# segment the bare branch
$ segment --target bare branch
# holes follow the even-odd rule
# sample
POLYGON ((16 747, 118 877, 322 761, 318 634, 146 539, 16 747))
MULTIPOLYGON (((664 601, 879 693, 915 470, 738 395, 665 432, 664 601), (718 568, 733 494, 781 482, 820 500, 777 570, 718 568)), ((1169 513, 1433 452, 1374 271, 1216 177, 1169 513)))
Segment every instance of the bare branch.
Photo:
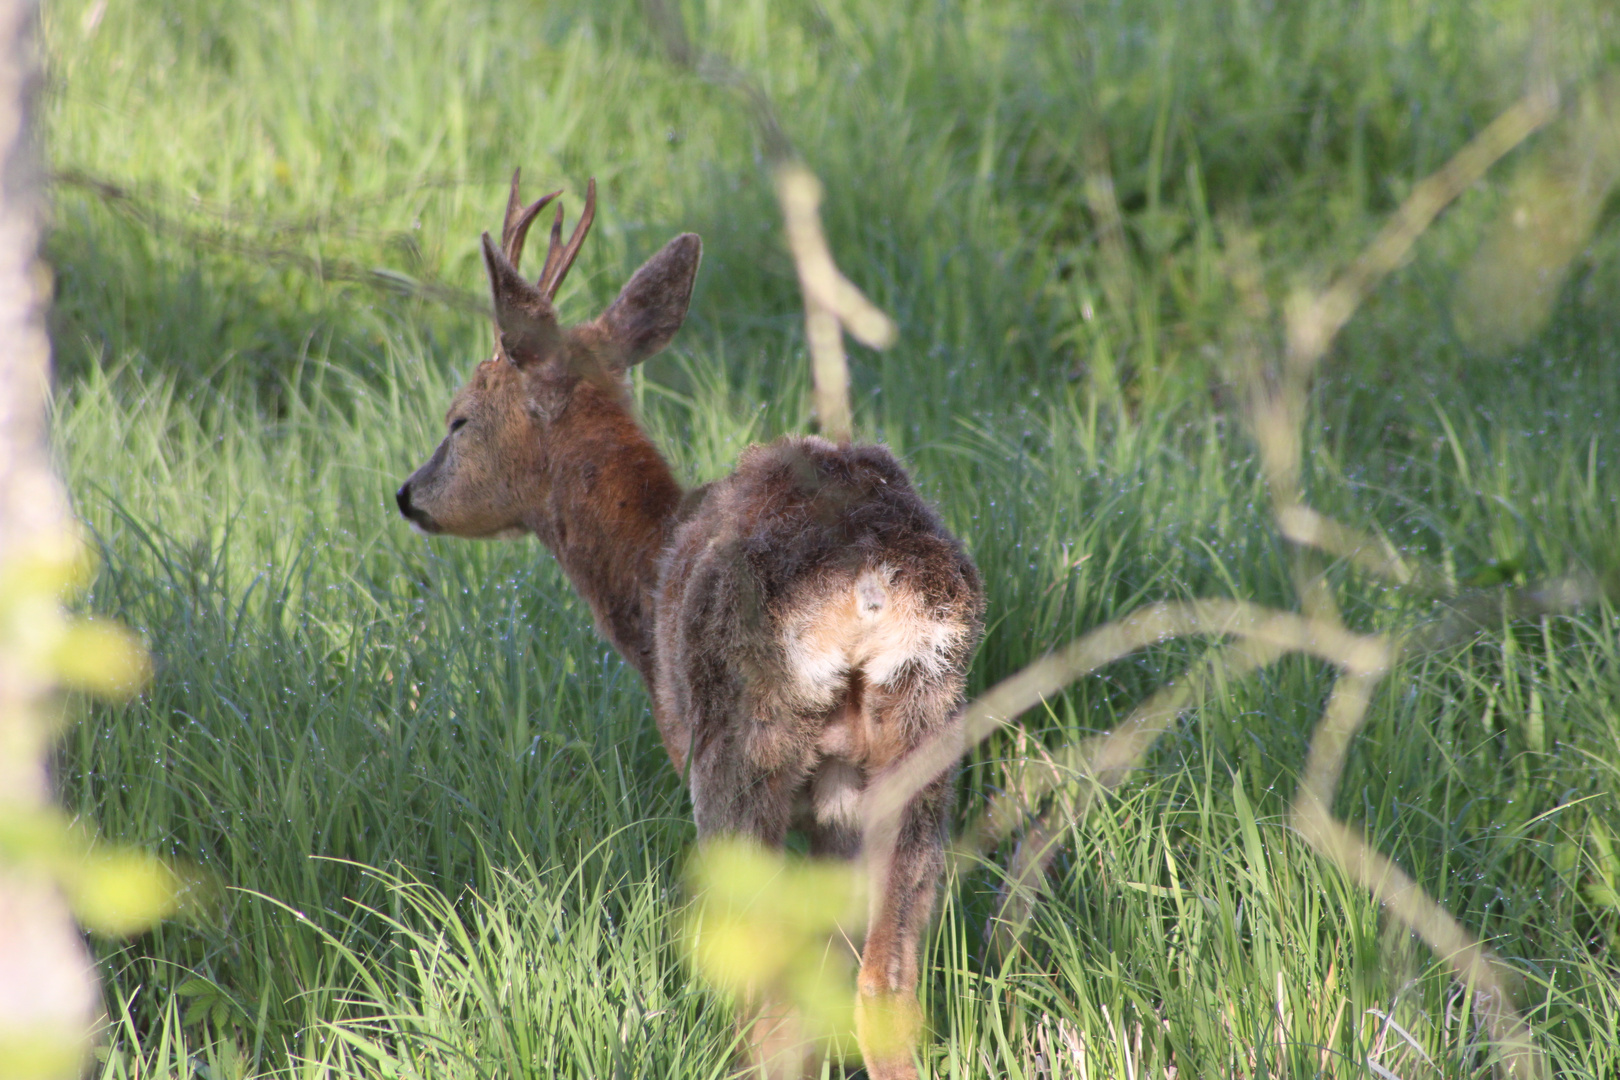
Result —
POLYGON ((1527 95, 1501 115, 1437 171, 1418 184, 1371 244, 1327 290, 1315 297, 1300 293, 1289 301, 1287 361, 1291 372, 1302 373, 1313 367, 1360 304, 1382 278, 1400 266, 1415 242, 1445 206, 1480 178, 1493 164, 1558 114, 1559 94, 1551 81, 1540 81, 1527 95))
MULTIPOLYGON (((1047 769, 1022 793, 1033 802, 1054 790, 1068 789, 1069 799, 1060 792, 1056 802, 1030 826, 1017 845, 985 933, 996 955, 1007 955, 1032 916, 1039 886, 1069 824, 1083 821, 1094 798, 1119 786, 1142 763, 1151 747, 1173 721, 1228 679, 1244 677, 1284 656, 1288 650, 1275 644, 1246 640, 1214 651, 1194 672, 1166 686, 1142 703, 1115 730, 1065 750, 1063 763, 1047 769)), ((960 860, 988 852, 1010 833, 1027 811, 1012 798, 993 799, 988 810, 966 830, 953 855, 960 860)))
POLYGON ((812 362, 816 413, 823 433, 838 442, 853 438, 848 366, 841 339, 842 329, 872 348, 886 348, 896 340, 896 329, 892 321, 839 272, 825 240, 819 217, 822 186, 804 166, 792 161, 776 168, 776 186, 806 308, 806 336, 812 362))
POLYGON ((1103 626, 1010 676, 969 704, 953 724, 919 747, 866 791, 864 805, 869 823, 890 822, 912 795, 947 770, 973 746, 1071 682, 1148 645, 1195 634, 1230 635, 1291 651, 1305 651, 1353 672, 1383 672, 1390 662, 1391 648, 1387 639, 1355 634, 1336 624, 1233 599, 1147 605, 1121 620, 1103 626))
MULTIPOLYGON (((969 705, 951 729, 925 745, 866 793, 867 828, 888 836, 900 805, 979 741, 1070 681, 1149 643, 1197 633, 1238 636, 1240 642, 1214 652, 1197 671, 1155 693, 1113 732, 1024 766, 1017 780, 965 833, 958 858, 989 849, 1012 832, 1034 804, 1071 785, 1072 799, 1061 798, 1030 826, 1014 853, 990 935, 1005 950, 1015 942, 1034 907, 1035 890, 1067 821, 1081 820, 1096 793, 1114 787, 1140 763, 1162 730, 1204 692, 1210 679, 1252 671, 1292 651, 1306 652, 1339 666, 1341 674, 1314 738, 1294 811, 1295 826, 1317 850, 1347 871, 1442 956, 1465 982, 1483 989, 1490 1002, 1491 1030, 1514 1074, 1542 1076, 1546 1065, 1510 998, 1505 967, 1426 893, 1329 810, 1350 742, 1363 721, 1373 689, 1402 649, 1434 648, 1478 627, 1480 614, 1559 610, 1592 598, 1597 584, 1577 577, 1455 605, 1446 619, 1402 640, 1353 634, 1344 626, 1325 581, 1318 552, 1341 557, 1403 585, 1438 584, 1437 575, 1303 505, 1299 481, 1309 376, 1335 336, 1378 281, 1397 267, 1443 207, 1557 112, 1557 91, 1544 81, 1417 187, 1367 250, 1324 293, 1295 295, 1286 309, 1287 345, 1280 370, 1265 360, 1259 335, 1238 342, 1237 368, 1279 528, 1295 545, 1294 576, 1306 613, 1279 613, 1235 600, 1151 605, 1087 635, 1008 678, 969 705)), ((1251 324, 1270 317, 1251 235, 1237 228, 1229 245, 1229 265, 1251 324)), ((1106 220, 1110 192, 1093 183, 1087 193, 1106 220)))
POLYGON ((1331 804, 1351 739, 1363 723, 1379 674, 1367 673, 1343 675, 1338 681, 1311 743, 1306 772, 1293 806, 1292 821, 1305 840, 1366 889, 1395 916, 1417 933, 1465 984, 1481 994, 1492 1036, 1502 1049, 1508 1075, 1531 1077, 1548 1076, 1546 1063, 1526 1023, 1512 1005, 1511 971, 1392 861, 1371 847, 1355 828, 1332 817, 1331 804))
POLYGON ((1422 566, 1415 567, 1386 541, 1381 543, 1300 504, 1293 504, 1276 509, 1277 523, 1283 536, 1297 544, 1316 548, 1336 557, 1345 559, 1362 569, 1401 585, 1411 585, 1425 580, 1433 587, 1439 584, 1437 576, 1431 577, 1422 566))

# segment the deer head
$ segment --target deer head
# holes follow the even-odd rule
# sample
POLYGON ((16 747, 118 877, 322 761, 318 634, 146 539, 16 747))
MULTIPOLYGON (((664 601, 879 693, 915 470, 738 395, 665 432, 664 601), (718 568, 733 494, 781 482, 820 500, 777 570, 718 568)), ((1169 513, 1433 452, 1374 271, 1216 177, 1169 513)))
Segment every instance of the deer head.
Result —
POLYGON ((447 435, 433 454, 395 493, 400 513, 419 530, 471 538, 509 537, 533 531, 551 543, 568 524, 553 496, 558 485, 592 486, 602 456, 615 453, 614 442, 640 437, 628 410, 627 369, 665 347, 683 323, 702 251, 696 234, 677 235, 635 273, 614 302, 595 320, 570 327, 560 326, 554 305, 555 295, 573 263, 595 216, 595 179, 588 184, 585 209, 566 246, 561 243, 563 215, 559 204, 543 269, 536 283, 525 279, 518 269, 527 232, 537 216, 560 193, 554 192, 525 207, 519 196, 519 173, 514 174, 499 247, 484 233, 481 244, 493 294, 496 349, 455 396, 446 415, 447 435))

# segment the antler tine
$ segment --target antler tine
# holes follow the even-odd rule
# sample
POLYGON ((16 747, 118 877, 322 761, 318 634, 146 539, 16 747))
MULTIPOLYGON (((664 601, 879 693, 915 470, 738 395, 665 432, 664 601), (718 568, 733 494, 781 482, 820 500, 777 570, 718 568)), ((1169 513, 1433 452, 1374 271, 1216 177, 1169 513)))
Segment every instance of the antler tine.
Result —
POLYGON ((559 204, 551 227, 546 258, 537 283, 541 289, 545 290, 559 263, 563 250, 561 243, 561 235, 564 213, 563 207, 559 204))
POLYGON ((527 233, 532 223, 542 209, 561 194, 560 190, 543 197, 523 210, 521 216, 514 225, 511 235, 503 240, 503 248, 509 260, 516 269, 519 265, 527 233))
POLYGON ((595 181, 592 177, 588 182, 584 211, 574 230, 566 247, 559 250, 558 245, 561 235, 562 211, 560 206, 554 223, 544 271, 538 284, 553 300, 563 280, 573 263, 594 220, 595 206, 595 181))
POLYGON ((515 269, 519 264, 527 232, 534 219, 542 209, 560 194, 560 190, 549 194, 527 207, 523 207, 519 195, 520 168, 514 172, 502 230, 501 249, 515 269))
POLYGON ((520 185, 521 173, 521 166, 514 169, 510 187, 509 196, 504 217, 501 238, 502 242, 501 246, 504 251, 511 236, 514 224, 521 215, 520 185))

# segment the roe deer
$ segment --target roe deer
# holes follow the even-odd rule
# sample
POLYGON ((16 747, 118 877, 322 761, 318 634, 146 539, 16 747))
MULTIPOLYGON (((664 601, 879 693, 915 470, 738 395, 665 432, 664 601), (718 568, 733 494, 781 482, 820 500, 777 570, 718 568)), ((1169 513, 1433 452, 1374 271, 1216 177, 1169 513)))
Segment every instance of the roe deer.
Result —
MULTIPOLYGON (((540 280, 532 284, 517 271, 527 230, 556 192, 524 208, 514 174, 500 246, 483 235, 483 252, 493 292, 497 347, 449 405, 446 438, 395 495, 403 517, 425 532, 477 538, 537 534, 592 609, 598 629, 643 677, 667 755, 689 783, 700 840, 736 834, 780 850, 790 826, 807 829, 813 853, 853 859, 861 850, 860 793, 960 708, 967 665, 982 631, 983 591, 976 569, 887 449, 792 436, 744 451, 732 475, 686 493, 632 415, 625 372, 669 343, 684 320, 702 249, 696 234, 678 235, 641 267, 599 318, 564 329, 552 302, 594 218, 594 180, 588 188, 585 212, 565 247, 559 206, 540 280)), ((952 787, 947 775, 922 790, 902 812, 891 850, 874 862, 870 919, 858 977, 857 1036, 874 1080, 915 1078, 910 1046, 917 1030, 918 949, 940 875, 952 787), (900 1029, 880 1039, 879 1016, 900 1029)), ((794 1025, 761 1009, 748 1034, 751 1063, 778 1077, 799 1076, 806 1059, 794 1025)))

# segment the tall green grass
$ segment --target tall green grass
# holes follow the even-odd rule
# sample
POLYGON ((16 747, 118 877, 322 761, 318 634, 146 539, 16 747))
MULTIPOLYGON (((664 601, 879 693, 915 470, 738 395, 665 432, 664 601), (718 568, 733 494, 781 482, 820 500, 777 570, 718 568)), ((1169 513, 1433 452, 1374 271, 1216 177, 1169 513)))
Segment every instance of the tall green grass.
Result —
MULTIPOLYGON (((157 675, 137 702, 80 710, 58 765, 64 798, 102 831, 202 868, 218 886, 186 919, 99 949, 109 986, 106 1075, 722 1076, 731 1053, 731 1019, 679 959, 680 867, 695 833, 635 678, 592 633, 587 612, 537 545, 424 541, 398 522, 389 493, 437 440, 448 395, 489 343, 478 313, 477 232, 493 226, 513 164, 536 191, 598 177, 602 213, 563 299, 565 315, 592 315, 640 258, 681 228, 703 233, 707 256, 688 330, 635 383, 649 425, 688 481, 721 475, 745 443, 807 426, 798 298, 748 117, 728 92, 668 67, 635 5, 290 3, 266 9, 195 3, 49 5, 47 137, 56 172, 57 443, 79 507, 104 556, 90 604, 137 627, 152 647, 157 675)), ((1289 605, 1291 581, 1243 430, 1226 413, 1218 356, 1233 326, 1219 251, 1222 214, 1250 221, 1278 286, 1350 252, 1399 196, 1518 91, 1535 21, 1529 5, 1241 4, 687 5, 690 32, 762 82, 800 151, 828 185, 827 230, 843 269, 901 322, 896 350, 856 355, 857 425, 897 447, 985 572, 991 627, 972 674, 977 688, 1144 600, 1225 594, 1289 605), (1085 140, 1107 143, 1132 261, 1112 284, 1085 196, 1085 140)), ((1286 828, 1284 815, 1328 681, 1316 664, 1291 659, 1209 701, 1167 735, 1138 779, 1073 827, 1025 952, 991 962, 980 935, 999 879, 994 858, 947 884, 929 951, 926 1051, 938 1076, 1353 1075, 1488 1076, 1492 1060, 1470 993, 1286 828)), ((1520 1002, 1564 1075, 1603 1077, 1619 1069, 1620 669, 1614 611, 1600 607, 1536 624, 1505 624, 1389 678, 1355 747, 1337 807, 1523 974, 1520 1002)), ((1471 356, 1448 327, 1445 289, 1501 199, 1496 187, 1470 193, 1351 327, 1318 398, 1306 477, 1313 506, 1435 560, 1460 589, 1581 569, 1620 573, 1613 314, 1616 232, 1605 218, 1542 337, 1502 359, 1471 356)), ((1004 785, 1003 758, 1107 728, 1198 654, 1186 644, 1156 648, 1075 686, 967 764, 963 810, 1004 785)), ((1425 602, 1338 567, 1331 582, 1353 624, 1379 630, 1430 617, 1425 602)), ((1560 6, 1552 58, 1571 79, 1609 62, 1615 41, 1600 13, 1560 6)))

